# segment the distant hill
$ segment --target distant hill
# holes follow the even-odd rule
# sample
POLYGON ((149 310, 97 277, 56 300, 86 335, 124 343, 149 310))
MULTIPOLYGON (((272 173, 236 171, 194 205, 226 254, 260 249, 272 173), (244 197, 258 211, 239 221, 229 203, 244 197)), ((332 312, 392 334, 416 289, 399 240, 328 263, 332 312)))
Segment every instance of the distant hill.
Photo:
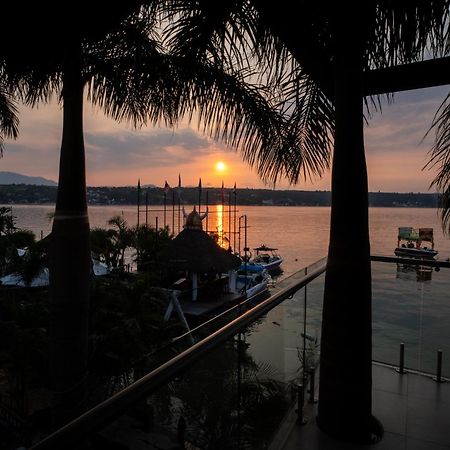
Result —
POLYGON ((0 171, 0 185, 21 184, 34 185, 53 186, 57 186, 57 183, 55 181, 46 179, 42 177, 35 177, 23 175, 18 173, 10 172, 0 171))

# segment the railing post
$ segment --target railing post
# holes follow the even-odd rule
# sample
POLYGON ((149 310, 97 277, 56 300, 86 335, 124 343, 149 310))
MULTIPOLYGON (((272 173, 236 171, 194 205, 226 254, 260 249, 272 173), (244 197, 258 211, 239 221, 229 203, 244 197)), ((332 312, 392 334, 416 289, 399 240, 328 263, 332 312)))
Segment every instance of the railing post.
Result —
POLYGON ((302 383, 298 383, 300 384, 297 384, 297 424, 300 425, 305 425, 307 422, 304 417, 303 415, 304 395, 304 387, 302 383))
POLYGON ((432 378, 437 382, 443 382, 442 377, 442 352, 443 351, 439 350, 437 352, 437 368, 436 377, 432 378))
POLYGON ((315 368, 316 367, 312 366, 310 368, 309 374, 310 372, 310 392, 309 403, 314 403, 316 402, 315 397, 315 368))
POLYGON ((403 374, 405 373, 404 366, 404 343, 401 343, 400 346, 400 357, 398 373, 403 374))

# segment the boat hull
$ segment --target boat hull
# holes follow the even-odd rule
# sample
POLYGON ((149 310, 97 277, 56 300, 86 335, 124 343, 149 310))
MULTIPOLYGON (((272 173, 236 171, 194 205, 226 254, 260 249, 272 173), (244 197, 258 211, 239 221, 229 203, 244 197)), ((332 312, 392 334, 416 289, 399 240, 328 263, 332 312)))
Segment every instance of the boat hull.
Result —
POLYGON ((419 249, 415 248, 411 248, 397 247, 394 252, 396 256, 409 257, 415 258, 430 259, 434 259, 438 253, 436 250, 419 248, 419 249))

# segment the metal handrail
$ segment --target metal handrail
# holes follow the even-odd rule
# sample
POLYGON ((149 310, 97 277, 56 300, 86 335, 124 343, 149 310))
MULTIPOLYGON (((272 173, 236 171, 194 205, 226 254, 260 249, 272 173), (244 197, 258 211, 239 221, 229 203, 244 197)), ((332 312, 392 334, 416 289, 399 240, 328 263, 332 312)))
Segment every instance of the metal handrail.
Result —
POLYGON ((32 446, 29 450, 39 450, 61 448, 67 448, 83 440, 90 433, 94 432, 123 414, 127 409, 145 396, 149 395, 183 370, 187 368, 200 359, 207 353, 211 351, 241 331, 313 280, 326 271, 326 262, 323 263, 293 284, 281 290, 213 333, 149 373, 129 386, 91 409, 32 446))
POLYGON ((436 267, 441 267, 450 268, 450 261, 446 260, 446 261, 434 259, 416 258, 409 258, 393 256, 371 255, 371 260, 378 262, 386 262, 403 264, 436 267))

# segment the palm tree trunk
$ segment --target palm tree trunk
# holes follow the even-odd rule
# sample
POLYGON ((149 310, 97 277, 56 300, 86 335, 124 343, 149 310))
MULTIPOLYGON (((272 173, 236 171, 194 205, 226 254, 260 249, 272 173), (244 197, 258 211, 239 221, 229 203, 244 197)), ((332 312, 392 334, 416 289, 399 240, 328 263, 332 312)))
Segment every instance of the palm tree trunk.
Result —
POLYGON ((371 437, 372 415, 371 388, 371 274, 368 217, 368 184, 364 148, 363 125, 362 64, 361 41, 358 36, 350 35, 355 29, 349 26, 349 32, 341 30, 340 39, 336 46, 335 101, 336 121, 332 176, 332 198, 330 240, 325 282, 320 365, 320 386, 317 422, 323 431, 337 438, 349 441, 369 442, 371 437))
POLYGON ((51 237, 50 271, 50 351, 52 382, 52 403, 55 428, 60 426, 79 414, 85 409, 88 341, 88 319, 90 263, 89 230, 86 195, 84 146, 83 137, 83 85, 81 75, 81 49, 79 40, 72 43, 69 49, 63 74, 63 127, 60 159, 58 193, 51 237))

